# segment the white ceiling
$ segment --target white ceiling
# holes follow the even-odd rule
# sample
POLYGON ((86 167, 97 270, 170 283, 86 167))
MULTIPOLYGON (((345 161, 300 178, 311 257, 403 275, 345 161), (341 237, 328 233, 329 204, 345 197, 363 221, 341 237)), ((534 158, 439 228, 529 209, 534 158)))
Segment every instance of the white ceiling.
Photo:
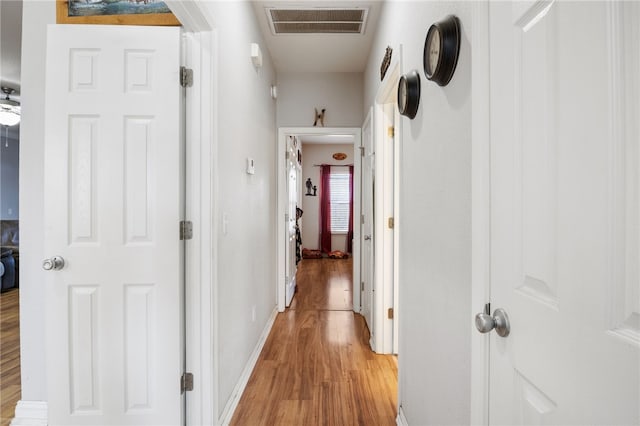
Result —
POLYGON ((253 4, 258 21, 277 71, 282 72, 363 72, 369 55, 382 4, 382 0, 358 1, 302 0, 295 2, 284 0, 255 0, 253 4), (269 26, 265 7, 320 8, 334 7, 359 8, 369 8, 368 18, 364 34, 290 34, 274 35, 269 26))

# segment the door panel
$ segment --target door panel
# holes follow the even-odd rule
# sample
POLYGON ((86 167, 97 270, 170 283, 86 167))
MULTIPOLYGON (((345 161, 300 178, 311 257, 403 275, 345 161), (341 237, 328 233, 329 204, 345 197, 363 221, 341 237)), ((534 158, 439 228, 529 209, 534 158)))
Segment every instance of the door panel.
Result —
POLYGON ((362 283, 361 288, 361 312, 366 321, 372 336, 372 341, 374 332, 373 321, 373 311, 374 307, 373 300, 374 260, 374 170, 375 159, 373 149, 373 114, 370 113, 363 127, 363 136, 364 155, 362 159, 362 185, 361 189, 363 222, 361 226, 361 279, 362 283))
POLYGON ((179 28, 123 27, 61 25, 49 27, 47 56, 45 168, 45 254, 62 256, 66 262, 62 270, 47 272, 47 329, 49 424, 132 424, 181 424, 182 400, 179 384, 183 366, 182 316, 183 250, 178 231, 184 204, 180 120, 181 106, 179 81, 180 35, 179 28))
POLYGON ((298 173, 297 158, 298 141, 296 136, 288 136, 287 141, 287 151, 289 155, 286 159, 285 171, 286 175, 288 201, 287 206, 286 231, 286 247, 285 251, 286 255, 285 266, 286 275, 285 292, 286 297, 285 300, 287 308, 290 305, 295 292, 297 264, 296 259, 296 211, 298 200, 298 186, 297 177, 298 173))
POLYGON ((615 2, 498 2, 490 4, 491 42, 491 308, 505 308, 511 320, 511 333, 506 339, 490 333, 490 424, 637 424, 640 420, 638 405, 640 398, 640 324, 637 320, 639 287, 638 272, 638 95, 637 66, 640 53, 637 30, 640 19, 638 4, 615 2))

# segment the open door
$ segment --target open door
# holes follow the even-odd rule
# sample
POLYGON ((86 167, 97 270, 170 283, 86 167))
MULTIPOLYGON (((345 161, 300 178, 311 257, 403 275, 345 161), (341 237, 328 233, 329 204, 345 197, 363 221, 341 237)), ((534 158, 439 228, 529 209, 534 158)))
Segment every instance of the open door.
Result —
POLYGON ((640 212, 639 143, 640 4, 633 2, 502 2, 490 3, 491 212, 491 305, 475 324, 490 340, 489 392, 489 424, 640 424, 640 283, 639 274, 640 212))
POLYGON ((184 208, 183 148, 181 143, 180 28, 64 25, 51 25, 48 32, 46 97, 45 184, 45 249, 48 257, 42 265, 48 271, 46 287, 49 425, 94 425, 103 424, 136 425, 183 424, 183 397, 180 386, 184 360, 183 325, 183 245, 179 230, 184 208))
POLYGON ((361 284, 360 288, 361 294, 361 313, 364 317, 371 333, 371 340, 373 341, 373 317, 374 306, 373 302, 374 274, 374 197, 374 179, 375 155, 373 149, 373 114, 371 109, 364 123, 362 129, 362 144, 362 166, 361 207, 362 211, 361 228, 361 284))
POLYGON ((298 205, 298 193, 299 195, 298 180, 299 168, 297 158, 297 152, 299 143, 296 136, 288 136, 287 141, 287 154, 284 159, 286 163, 285 167, 287 187, 287 212, 285 218, 286 225, 285 272, 286 270, 285 285, 285 301, 286 307, 289 307, 293 298, 296 287, 297 256, 296 225, 296 209, 298 205))

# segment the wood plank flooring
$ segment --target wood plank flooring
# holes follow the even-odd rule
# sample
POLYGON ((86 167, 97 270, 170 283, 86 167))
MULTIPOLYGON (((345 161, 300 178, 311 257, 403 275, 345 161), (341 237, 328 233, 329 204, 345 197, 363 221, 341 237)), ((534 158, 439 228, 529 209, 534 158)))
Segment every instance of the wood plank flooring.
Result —
POLYGON ((19 289, 14 289, 0 294, 0 426, 8 426, 14 415, 15 406, 21 395, 20 358, 19 321, 19 289))
POLYGON ((351 277, 351 260, 322 259, 318 260, 305 259, 299 265, 297 280, 298 289, 291 308, 278 315, 231 422, 231 426, 278 425, 312 426, 317 425, 394 425, 397 411, 397 360, 395 356, 377 355, 368 346, 369 333, 362 316, 352 312, 351 277))

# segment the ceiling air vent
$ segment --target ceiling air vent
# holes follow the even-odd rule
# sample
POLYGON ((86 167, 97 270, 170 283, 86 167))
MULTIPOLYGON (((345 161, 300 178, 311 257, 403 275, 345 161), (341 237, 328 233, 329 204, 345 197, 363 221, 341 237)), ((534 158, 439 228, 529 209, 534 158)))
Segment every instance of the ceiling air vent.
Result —
POLYGON ((266 10, 270 25, 273 34, 325 34, 329 33, 350 34, 363 34, 365 26, 368 8, 310 8, 306 9, 302 8, 291 9, 267 8, 266 10))

